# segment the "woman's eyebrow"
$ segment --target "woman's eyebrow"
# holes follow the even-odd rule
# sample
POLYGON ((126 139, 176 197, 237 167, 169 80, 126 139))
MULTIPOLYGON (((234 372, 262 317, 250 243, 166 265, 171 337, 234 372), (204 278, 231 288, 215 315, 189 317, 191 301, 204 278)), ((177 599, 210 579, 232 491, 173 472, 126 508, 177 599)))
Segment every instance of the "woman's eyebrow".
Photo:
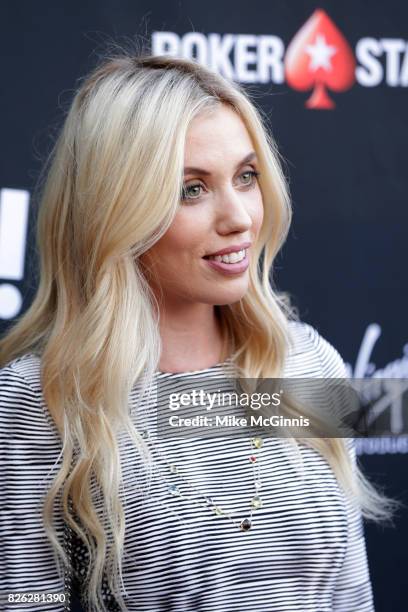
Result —
MULTIPOLYGON (((184 174, 200 174, 206 176, 210 175, 212 173, 204 169, 196 167, 185 167, 184 170, 184 174)), ((252 161, 256 158, 256 152, 252 151, 242 160, 237 164, 236 169, 243 165, 252 161)))

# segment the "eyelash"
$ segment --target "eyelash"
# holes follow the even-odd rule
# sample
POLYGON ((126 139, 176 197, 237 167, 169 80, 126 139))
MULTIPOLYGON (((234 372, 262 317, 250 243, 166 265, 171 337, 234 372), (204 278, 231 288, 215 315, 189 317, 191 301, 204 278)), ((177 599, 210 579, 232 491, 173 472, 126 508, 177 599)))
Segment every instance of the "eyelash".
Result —
MULTIPOLYGON (((187 186, 183 186, 181 197, 180 199, 183 201, 194 200, 198 200, 200 196, 192 197, 190 197, 186 195, 186 190, 189 188, 198 187, 202 187, 201 183, 194 183, 196 184, 191 184, 187 186)), ((242 176, 246 174, 250 174, 252 178, 251 182, 243 185, 249 187, 253 186, 255 182, 254 179, 258 178, 260 176, 260 172, 253 170, 248 170, 244 172, 239 176, 242 176)))

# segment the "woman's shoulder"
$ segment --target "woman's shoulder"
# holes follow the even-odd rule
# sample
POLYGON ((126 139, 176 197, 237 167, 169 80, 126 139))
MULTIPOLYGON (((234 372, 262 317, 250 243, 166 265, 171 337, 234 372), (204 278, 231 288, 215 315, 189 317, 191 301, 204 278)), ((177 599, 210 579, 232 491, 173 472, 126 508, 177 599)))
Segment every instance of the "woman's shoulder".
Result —
MULTIPOLYGON (((289 321, 290 343, 290 349, 288 354, 287 363, 284 376, 291 377, 341 378, 342 379, 349 378, 349 374, 346 366, 338 350, 313 326, 303 321, 289 321)), ((352 438, 345 438, 346 445, 351 457, 353 468, 355 468, 356 460, 356 455, 355 440, 352 438)))
POLYGON ((303 321, 289 321, 289 327, 290 345, 285 370, 285 375, 303 377, 314 376, 324 378, 348 378, 347 369, 343 360, 337 349, 324 337, 319 332, 315 327, 303 321))
POLYGON ((33 353, 27 353, 10 361, 0 368, 0 402, 15 395, 22 397, 38 398, 42 394, 41 385, 41 360, 39 356, 33 353))
MULTIPOLYGON (((40 382, 40 358, 32 354, 26 354, 5 364, 0 370, 0 449, 1 460, 0 483, 0 506, 6 510, 0 516, 0 537, 5 554, 0 581, 9 592, 33 591, 64 592, 64 579, 59 574, 52 547, 45 530, 41 511, 45 497, 62 461, 62 444, 43 401, 40 382), (27 558, 26 550, 34 552, 27 558)), ((61 515, 57 512, 54 523, 59 539, 63 536, 64 523, 61 515)), ((51 606, 53 610, 62 610, 62 604, 51 606)))
POLYGON ((3 434, 32 435, 36 433, 48 435, 53 432, 57 436, 56 428, 46 408, 42 392, 41 381, 41 358, 33 353, 27 353, 5 364, 0 370, 0 429, 3 434))
POLYGON ((34 353, 26 353, 8 362, 2 367, 0 369, 0 375, 3 381, 7 379, 13 380, 23 379, 27 384, 27 386, 31 387, 37 391, 41 391, 41 360, 40 356, 34 353))

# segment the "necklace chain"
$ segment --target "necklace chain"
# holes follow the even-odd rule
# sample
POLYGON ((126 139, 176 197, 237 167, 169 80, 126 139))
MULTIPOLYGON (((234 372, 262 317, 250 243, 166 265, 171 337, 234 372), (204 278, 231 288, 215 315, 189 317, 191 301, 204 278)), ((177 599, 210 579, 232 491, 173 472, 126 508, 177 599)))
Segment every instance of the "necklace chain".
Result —
POLYGON ((194 486, 190 480, 183 471, 177 464, 168 462, 159 449, 153 442, 148 430, 144 429, 141 434, 143 438, 157 454, 168 469, 172 478, 173 482, 166 481, 169 494, 184 500, 188 500, 206 509, 211 509, 215 516, 224 517, 230 520, 241 532, 245 532, 251 529, 253 524, 253 512, 263 507, 263 501, 259 493, 262 487, 261 472, 261 468, 259 452, 263 445, 263 439, 258 436, 250 438, 251 453, 248 457, 248 461, 253 465, 254 493, 250 502, 249 516, 241 520, 234 519, 230 512, 214 501, 212 496, 203 494, 198 488, 194 486), (184 494, 176 480, 177 478, 183 481, 190 488, 196 492, 196 497, 184 494))

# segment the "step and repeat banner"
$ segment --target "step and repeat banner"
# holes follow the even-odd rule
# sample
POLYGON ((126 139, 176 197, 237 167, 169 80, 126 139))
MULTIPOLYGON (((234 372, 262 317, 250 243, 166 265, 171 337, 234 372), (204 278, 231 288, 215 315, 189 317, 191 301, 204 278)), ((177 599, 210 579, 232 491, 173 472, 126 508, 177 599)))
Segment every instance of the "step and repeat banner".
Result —
MULTIPOLYGON (((294 219, 288 240, 277 260, 275 276, 278 287, 290 293, 303 319, 316 327, 341 353, 353 378, 380 378, 376 396, 377 412, 387 416, 390 436, 358 440, 359 459, 373 479, 390 494, 407 502, 408 438, 402 434, 406 417, 401 402, 389 397, 381 379, 408 378, 408 290, 407 286, 408 158, 408 3, 397 0, 365 2, 359 0, 336 2, 286 1, 184 2, 104 0, 84 2, 3 2, 1 12, 2 111, 0 115, 3 152, 0 173, 0 334, 27 308, 35 292, 37 267, 34 252, 35 212, 31 193, 79 78, 93 66, 110 41, 122 43, 136 39, 155 54, 170 54, 193 59, 244 85, 266 115, 283 158, 293 200, 294 219)), ((401 600, 407 564, 408 511, 400 511, 394 529, 366 525, 366 537, 377 612, 401 611, 407 607, 401 600)))

